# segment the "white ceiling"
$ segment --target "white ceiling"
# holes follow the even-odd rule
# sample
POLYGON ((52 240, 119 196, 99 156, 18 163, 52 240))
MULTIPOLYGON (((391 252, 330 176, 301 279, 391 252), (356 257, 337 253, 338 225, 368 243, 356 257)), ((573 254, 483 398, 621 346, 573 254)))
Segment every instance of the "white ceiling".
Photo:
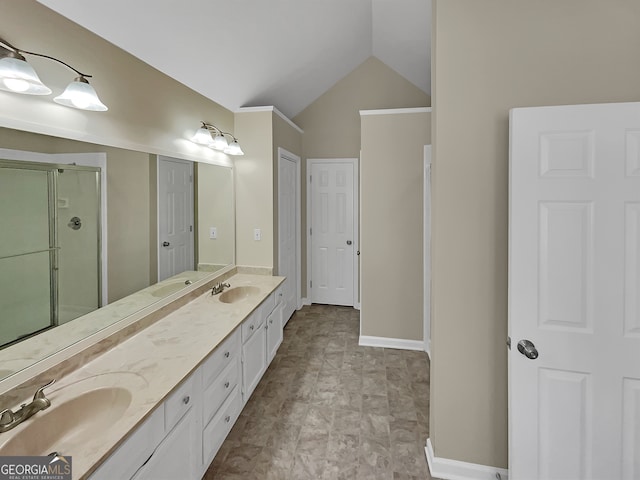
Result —
POLYGON ((291 119, 372 54, 424 91, 430 93, 431 0, 157 0, 153 2, 124 0, 37 0, 42 3, 221 105, 233 111, 246 106, 274 105, 291 119))

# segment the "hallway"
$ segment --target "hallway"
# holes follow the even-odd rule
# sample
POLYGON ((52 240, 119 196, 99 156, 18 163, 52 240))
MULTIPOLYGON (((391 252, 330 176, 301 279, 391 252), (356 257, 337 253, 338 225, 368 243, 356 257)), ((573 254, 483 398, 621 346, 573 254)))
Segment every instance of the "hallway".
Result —
POLYGON ((425 352, 363 347, 358 346, 359 311, 346 307, 312 305, 294 313, 284 330, 284 340, 276 356, 205 475, 206 480, 233 480, 373 479, 388 480, 430 479, 424 452, 428 429, 429 403, 429 360, 425 352))

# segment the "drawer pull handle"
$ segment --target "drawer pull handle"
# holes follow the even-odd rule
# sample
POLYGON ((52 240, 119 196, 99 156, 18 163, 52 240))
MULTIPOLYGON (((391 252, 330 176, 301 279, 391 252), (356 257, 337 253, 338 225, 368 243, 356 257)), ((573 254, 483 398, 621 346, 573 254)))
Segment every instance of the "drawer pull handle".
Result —
POLYGON ((229 388, 230 384, 228 381, 226 383, 225 381, 225 385, 224 383, 225 388, 229 388))
POLYGON ((230 422, 230 417, 228 414, 225 418, 225 422, 228 423, 230 422))
POLYGON ((183 399, 183 402, 186 406, 190 401, 190 396, 185 396, 183 399))
POLYGON ((225 352, 224 356, 226 357, 224 358, 229 358, 230 354, 230 352, 226 351, 228 352, 225 352))
POLYGON ((254 325, 250 325, 250 330, 254 330, 254 325))

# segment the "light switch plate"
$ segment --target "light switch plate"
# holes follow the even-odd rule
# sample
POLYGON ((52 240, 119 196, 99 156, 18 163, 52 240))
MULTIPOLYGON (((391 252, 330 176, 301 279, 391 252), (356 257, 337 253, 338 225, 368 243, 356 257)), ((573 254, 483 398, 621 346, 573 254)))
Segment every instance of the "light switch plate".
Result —
POLYGON ((217 227, 210 227, 210 234, 209 238, 212 239, 217 239, 217 227))
POLYGON ((257 228, 255 229, 254 230, 254 240, 256 241, 260 241, 261 239, 261 229, 257 228))

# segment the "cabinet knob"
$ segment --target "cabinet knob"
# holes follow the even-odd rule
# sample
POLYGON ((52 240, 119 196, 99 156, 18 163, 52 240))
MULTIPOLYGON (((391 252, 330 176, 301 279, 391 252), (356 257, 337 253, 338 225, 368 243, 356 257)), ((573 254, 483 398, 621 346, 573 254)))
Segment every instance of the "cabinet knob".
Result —
POLYGON ((273 319, 270 319, 269 324, 273 324, 273 319))
POLYGON ((225 422, 228 423, 230 422, 230 417, 228 414, 225 418, 225 422))
POLYGON ((190 396, 186 396, 183 398, 183 402, 185 405, 189 403, 190 401, 190 396))
POLYGON ((226 351, 228 352, 225 352, 224 356, 225 358, 229 358, 230 354, 230 352, 226 351))
POLYGON ((250 330, 254 330, 254 325, 250 325, 250 330))
POLYGON ((224 383, 225 388, 229 388, 230 384, 228 381, 226 383, 225 381, 225 385, 224 383))

